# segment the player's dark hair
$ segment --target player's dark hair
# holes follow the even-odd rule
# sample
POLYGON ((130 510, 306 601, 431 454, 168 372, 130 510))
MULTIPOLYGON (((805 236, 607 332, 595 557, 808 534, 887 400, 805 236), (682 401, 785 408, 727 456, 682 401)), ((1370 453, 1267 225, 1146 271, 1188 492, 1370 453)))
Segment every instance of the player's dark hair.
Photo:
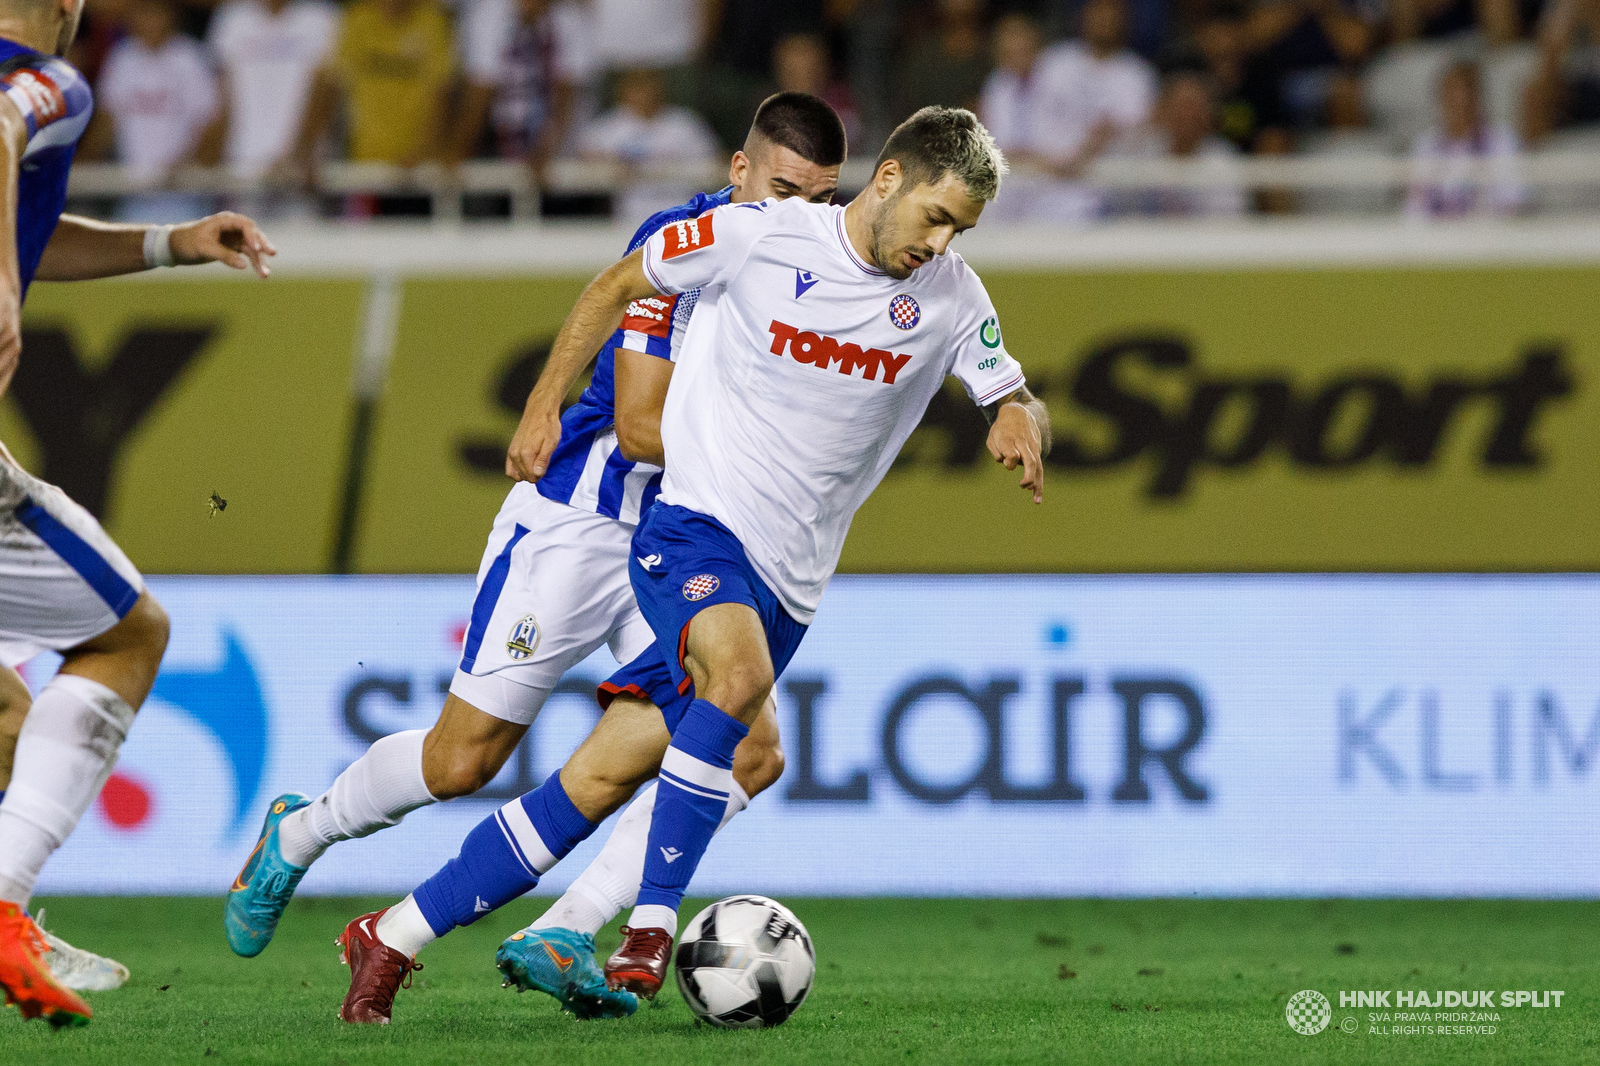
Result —
POLYGON ((826 102, 811 94, 797 91, 784 91, 768 97, 758 108, 751 127, 751 134, 758 133, 767 140, 790 150, 817 166, 834 166, 843 164, 847 151, 846 133, 840 117, 826 102))
POLYGON ((890 159, 899 163, 904 179, 903 190, 940 182, 948 174, 955 174, 974 198, 993 200, 1008 166, 992 136, 970 110, 929 105, 919 110, 894 130, 877 158, 874 174, 890 159))

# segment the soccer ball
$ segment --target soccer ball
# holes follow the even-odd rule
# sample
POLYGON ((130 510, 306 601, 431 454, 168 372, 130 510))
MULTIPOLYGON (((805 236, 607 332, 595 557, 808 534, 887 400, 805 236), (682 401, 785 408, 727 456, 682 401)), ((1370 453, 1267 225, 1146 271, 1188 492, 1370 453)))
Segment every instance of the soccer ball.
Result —
POLYGON ((678 985, 683 997, 698 1017, 716 1026, 731 1028, 758 1028, 778 1026, 790 1017, 805 1000, 814 979, 815 957, 808 932, 791 911, 770 898, 746 895, 726 898, 702 910, 685 929, 674 959, 678 985))

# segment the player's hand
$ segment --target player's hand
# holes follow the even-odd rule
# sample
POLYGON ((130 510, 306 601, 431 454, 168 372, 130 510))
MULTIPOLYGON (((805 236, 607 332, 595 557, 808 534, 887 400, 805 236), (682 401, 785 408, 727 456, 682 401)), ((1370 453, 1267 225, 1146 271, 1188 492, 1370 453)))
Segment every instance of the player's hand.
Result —
POLYGON ((254 268, 260 277, 267 278, 271 272, 265 258, 276 255, 276 249, 249 217, 233 212, 223 212, 175 227, 169 237, 174 263, 181 265, 195 265, 216 261, 234 269, 254 268))
POLYGON ((1009 470, 1014 470, 1020 465, 1025 473, 1019 486, 1032 491, 1034 503, 1043 503, 1044 470, 1041 455, 1042 444, 1039 426, 1033 414, 1022 403, 1010 402, 1000 407, 987 439, 987 446, 992 456, 1009 470))
POLYGON ((506 465, 506 476, 519 481, 536 482, 545 475, 550 457, 561 438, 561 424, 558 411, 529 409, 525 411, 508 450, 506 465))

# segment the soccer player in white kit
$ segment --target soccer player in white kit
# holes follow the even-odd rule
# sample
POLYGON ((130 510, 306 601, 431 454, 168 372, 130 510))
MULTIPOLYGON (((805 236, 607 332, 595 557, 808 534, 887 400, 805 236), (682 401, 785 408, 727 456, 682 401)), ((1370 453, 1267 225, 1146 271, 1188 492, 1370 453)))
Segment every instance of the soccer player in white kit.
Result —
MULTIPOLYGON (((47 936, 26 911, 38 877, 48 858, 68 838, 110 774, 122 742, 153 682, 167 641, 167 619, 131 563, 89 513, 56 488, 28 474, 0 444, 0 729, 9 734, 22 716, 12 752, 0 751, 8 776, 0 806, 0 991, 26 1018, 44 1018, 56 1026, 86 1024, 93 1012, 71 988, 116 987, 126 970, 47 936), (13 668, 48 648, 64 655, 59 673, 34 700, 13 668), (53 972, 68 957, 80 965, 53 972)), ((31 281, 79 280, 132 273, 155 267, 222 261, 237 269, 252 265, 265 278, 272 247, 250 219, 226 212, 180 226, 113 226, 62 214, 73 153, 93 110, 87 79, 61 58, 74 37, 82 4, 71 0, 13 0, 0 6, 0 363, 0 394, 22 360, 20 308, 31 281)))
POLYGON ((642 883, 624 942, 606 965, 608 984, 651 996, 660 989, 676 930, 676 910, 711 837, 730 779, 731 755, 800 642, 834 571, 853 515, 886 473, 947 375, 954 375, 993 422, 987 446, 1007 467, 1024 466, 1023 486, 1041 503, 1048 413, 1026 390, 1022 369, 1004 349, 996 311, 978 277, 948 245, 954 236, 976 224, 986 202, 995 198, 1006 164, 976 116, 962 109, 924 108, 896 129, 880 155, 872 184, 845 209, 785 202, 721 208, 651 239, 613 300, 638 287, 669 294, 693 286, 703 294, 663 411, 662 436, 667 465, 660 499, 635 532, 630 573, 641 610, 657 635, 655 654, 687 706, 662 707, 674 737, 662 763, 642 883), (802 271, 810 284, 787 286, 802 271))
MULTIPOLYGON (((632 527, 655 500, 662 471, 633 453, 635 426, 659 446, 655 430, 678 344, 694 307, 692 293, 669 299, 650 296, 629 307, 620 324, 580 357, 549 361, 529 402, 507 470, 516 480, 489 536, 462 656, 438 723, 382 738, 313 802, 294 792, 277 798, 269 809, 260 840, 230 891, 225 920, 230 944, 238 955, 253 956, 265 948, 299 880, 329 845, 391 827, 417 807, 475 792, 494 777, 526 732, 562 675, 603 644, 626 663, 655 639, 636 607, 626 570, 632 527), (597 350, 601 354, 583 399, 561 414, 559 402, 597 350)), ((653 793, 646 792, 622 820, 596 862, 518 943, 547 968, 542 974, 517 964, 513 980, 551 994, 581 1018, 632 1012, 637 1002, 631 994, 608 992, 593 953, 592 934, 630 903, 637 889, 653 793)), ((826 103, 806 93, 779 93, 762 103, 730 170, 731 186, 652 217, 633 239, 635 248, 659 228, 729 202, 788 195, 825 202, 833 196, 846 147, 842 122, 826 103)), ((646 703, 608 690, 603 721, 560 774, 573 803, 602 819, 652 776, 668 739, 660 714, 646 703)), ((750 796, 769 786, 783 769, 775 717, 769 710, 740 754, 740 780, 750 796)), ((377 933, 416 951, 404 930, 407 907, 386 916, 377 933)), ((349 1004, 346 1021, 387 1021, 387 1010, 349 1004)), ((748 801, 742 790, 724 812, 730 816, 748 801)))
MULTIPOLYGON (((676 927, 675 908, 730 799, 734 750, 763 709, 813 615, 855 511, 884 475, 948 374, 954 374, 992 421, 988 449, 1009 468, 1024 467, 1023 487, 1041 502, 1048 423, 1045 408, 1026 391, 1022 369, 1004 349, 996 313, 976 275, 948 247, 955 235, 971 227, 998 189, 1004 159, 974 115, 964 110, 927 107, 898 128, 881 153, 872 183, 847 209, 790 200, 725 205, 667 227, 590 285, 567 320, 551 358, 566 358, 600 341, 634 300, 692 290, 701 292, 667 395, 659 433, 666 471, 660 500, 642 517, 631 546, 630 575, 639 605, 657 637, 652 648, 614 675, 653 699, 673 736, 660 767, 642 883, 623 945, 606 965, 607 982, 650 997, 660 988, 676 927)), ((525 892, 594 828, 594 821, 570 808, 555 777, 473 829, 454 858, 399 905, 425 914, 430 939, 471 922, 525 892)), ((352 986, 390 1003, 413 959, 393 950, 370 963, 352 958, 352 986)), ((369 939, 367 914, 347 927, 344 940, 369 939)))

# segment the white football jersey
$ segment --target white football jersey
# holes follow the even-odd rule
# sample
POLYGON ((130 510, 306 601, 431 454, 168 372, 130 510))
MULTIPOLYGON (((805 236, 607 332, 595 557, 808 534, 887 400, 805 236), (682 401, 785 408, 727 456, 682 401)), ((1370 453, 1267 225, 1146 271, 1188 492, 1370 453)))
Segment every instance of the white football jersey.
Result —
POLYGON ((663 228, 644 246, 645 273, 663 294, 702 289, 678 358, 663 412, 662 435, 667 461, 660 499, 719 519, 740 539, 752 564, 796 620, 809 625, 838 560, 852 516, 885 474, 947 375, 954 374, 977 405, 989 404, 1023 386, 1023 370, 1004 350, 995 310, 979 278, 955 252, 939 256, 900 282, 863 262, 846 240, 843 209, 794 199, 728 205, 663 228))

